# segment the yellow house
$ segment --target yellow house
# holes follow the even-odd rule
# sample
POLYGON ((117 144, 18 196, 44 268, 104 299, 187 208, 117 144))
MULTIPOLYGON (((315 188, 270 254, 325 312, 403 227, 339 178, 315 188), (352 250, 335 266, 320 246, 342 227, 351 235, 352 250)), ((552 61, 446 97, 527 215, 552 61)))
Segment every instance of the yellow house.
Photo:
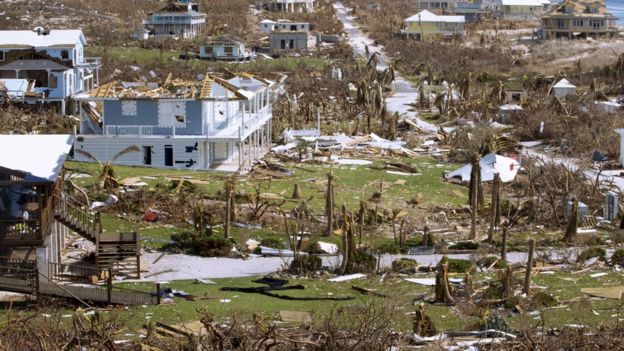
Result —
POLYGON ((428 36, 435 36, 440 35, 445 36, 449 36, 457 34, 462 35, 464 34, 464 28, 465 18, 463 15, 459 16, 452 16, 438 15, 426 10, 424 10, 404 20, 405 29, 400 32, 409 37, 414 37, 418 39, 428 36))
POLYGON ((547 0, 498 0, 498 13, 502 18, 512 20, 533 20, 538 18, 544 11, 545 5, 551 3, 547 0))

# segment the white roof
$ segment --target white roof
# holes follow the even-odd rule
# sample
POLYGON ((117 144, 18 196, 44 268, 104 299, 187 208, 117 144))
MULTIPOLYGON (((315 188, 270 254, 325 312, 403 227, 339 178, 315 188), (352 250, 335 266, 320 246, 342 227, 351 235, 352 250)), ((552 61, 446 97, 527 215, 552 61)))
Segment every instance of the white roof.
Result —
POLYGON ((54 182, 59 175, 65 160, 73 144, 73 135, 0 135, 0 150, 13 150, 13 152, 0 152, 0 167, 23 172, 30 174, 30 177, 26 177, 26 181, 49 181, 54 182))
POLYGON ((507 111, 514 110, 522 110, 524 109, 520 106, 516 104, 504 104, 506 105, 501 105, 499 108, 499 110, 507 111))
POLYGON ((73 46, 79 42, 86 44, 86 40, 81 30, 52 30, 46 35, 40 35, 36 32, 32 30, 4 30, 0 32, 0 46, 9 47, 13 45, 17 46, 48 47, 54 46, 65 47, 73 46))
POLYGON ((577 87, 570 82, 567 79, 563 78, 552 87, 557 88, 575 88, 577 87))
POLYGON ((535 6, 539 7, 544 5, 543 1, 537 0, 500 0, 502 5, 505 6, 535 6))
POLYGON ((459 16, 446 16, 438 15, 426 10, 424 10, 404 20, 404 22, 452 22, 461 23, 465 22, 465 18, 463 15, 459 16))
POLYGON ((269 19, 265 19, 259 22, 263 24, 265 23, 269 24, 278 23, 274 21, 269 19))
MULTIPOLYGON (((519 163, 513 159, 491 153, 481 158, 480 162, 481 172, 481 181, 485 182, 493 180, 494 174, 498 173, 502 182, 509 182, 515 179, 517 173, 520 167, 519 163)), ((458 170, 445 174, 445 178, 447 179, 455 177, 460 177, 462 181, 467 182, 471 179, 472 164, 466 164, 458 170)))

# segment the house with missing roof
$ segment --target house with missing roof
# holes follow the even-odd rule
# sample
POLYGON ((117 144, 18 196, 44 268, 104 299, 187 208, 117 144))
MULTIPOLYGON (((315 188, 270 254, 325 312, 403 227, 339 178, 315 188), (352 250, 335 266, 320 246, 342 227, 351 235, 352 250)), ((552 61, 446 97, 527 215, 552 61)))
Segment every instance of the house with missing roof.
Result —
POLYGON ((550 11, 541 17, 541 29, 543 38, 567 38, 610 37, 617 35, 619 31, 617 25, 618 18, 607 11, 605 0, 590 0, 586 1, 578 0, 565 0, 550 11))
POLYGON ((424 10, 404 20, 404 29, 400 31, 404 35, 410 38, 415 38, 419 40, 424 37, 433 36, 441 36, 464 35, 464 28, 465 20, 464 16, 454 16, 438 15, 426 10, 424 10))
POLYGON ((254 53, 248 51, 243 43, 234 39, 226 37, 219 37, 210 39, 200 46, 198 58, 210 60, 233 61, 243 61, 252 60, 254 57, 254 53))
POLYGON ((0 31, 0 80, 3 86, 8 87, 13 95, 19 98, 20 102, 31 104, 41 103, 57 105, 60 112, 64 115, 69 102, 74 95, 91 90, 98 85, 101 62, 101 58, 90 58, 85 56, 85 49, 87 42, 81 30, 48 30, 40 27, 33 30, 12 30, 0 31))
POLYGON ((93 274, 111 269, 116 273, 133 273, 138 279, 140 272, 140 249, 138 233, 104 233, 101 226, 99 214, 91 210, 86 199, 74 197, 66 192, 64 165, 66 159, 71 155, 74 142, 74 135, 0 135, 0 149, 14 152, 0 152, 0 265, 16 264, 23 269, 37 269, 40 279, 44 282, 66 273, 68 266, 62 264, 62 258, 69 233, 73 232, 92 242, 95 247, 95 265, 92 269, 93 274), (7 257, 14 260, 7 262, 7 257))
POLYGON ((315 0, 256 0, 256 8, 265 10, 270 11, 280 12, 301 13, 310 13, 314 11, 314 4, 315 0))
MULTIPOLYGON (((250 166, 269 149, 272 124, 272 103, 282 88, 284 76, 272 80, 249 74, 240 73, 230 78, 208 75, 201 80, 172 79, 171 75, 163 82, 129 83, 114 81, 76 99, 101 107, 99 122, 90 116, 91 112, 84 113, 74 149, 85 151, 101 162, 113 160, 115 164, 164 168, 211 170, 235 172, 250 166), (137 146, 141 152, 133 152, 117 157, 117 153, 131 146, 137 146)), ((77 151, 74 158, 79 161, 93 161, 77 151)))
POLYGON ((498 17, 508 20, 534 20, 539 18, 539 17, 544 11, 546 5, 550 4, 550 1, 546 0, 497 0, 496 11, 498 17))
POLYGON ((158 11, 148 14, 148 18, 143 23, 145 28, 149 29, 152 35, 159 37, 176 37, 190 39, 195 38, 201 34, 205 27, 207 14, 200 12, 198 4, 188 1, 180 1, 178 2, 170 2, 158 11))

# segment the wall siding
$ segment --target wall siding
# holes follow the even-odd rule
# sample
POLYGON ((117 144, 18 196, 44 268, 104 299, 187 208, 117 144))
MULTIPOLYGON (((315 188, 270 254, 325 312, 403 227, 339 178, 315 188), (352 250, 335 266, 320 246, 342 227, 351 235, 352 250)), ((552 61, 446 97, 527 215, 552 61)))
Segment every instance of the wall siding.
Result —
MULTIPOLYGON (((151 126, 156 127, 152 130, 154 135, 169 135, 171 132, 171 128, 158 128, 158 101, 152 100, 137 100, 137 114, 134 116, 124 116, 122 113, 122 101, 117 100, 113 101, 104 101, 104 108, 105 112, 104 123, 105 126, 112 125, 130 125, 151 126)), ((176 135, 202 135, 203 130, 202 111, 202 105, 200 101, 186 101, 186 128, 176 127, 176 135)))
MULTIPOLYGON (((115 159, 114 164, 120 165, 139 166, 144 165, 143 150, 143 146, 152 146, 152 164, 147 166, 162 168, 193 169, 205 169, 201 163, 203 155, 200 155, 200 145, 207 140, 199 138, 178 139, 170 138, 103 138, 86 138, 82 141, 75 141, 75 149, 87 151, 98 159, 102 163, 107 162, 122 150, 134 145, 140 148, 141 152, 132 152, 115 159), (165 145, 172 145, 173 149, 173 167, 165 167, 165 145), (197 149, 195 149, 195 143, 197 143, 197 149)), ((93 160, 84 156, 79 152, 75 152, 75 161, 92 162, 93 160)))

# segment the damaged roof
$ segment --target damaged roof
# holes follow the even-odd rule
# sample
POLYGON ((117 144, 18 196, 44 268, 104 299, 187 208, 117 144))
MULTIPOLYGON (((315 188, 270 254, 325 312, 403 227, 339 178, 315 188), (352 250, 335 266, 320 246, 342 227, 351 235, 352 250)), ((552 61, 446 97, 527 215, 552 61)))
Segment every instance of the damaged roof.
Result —
MULTIPOLYGON (((195 80, 173 79, 171 73, 163 83, 149 82, 136 82, 130 83, 126 82, 114 81, 102 85, 89 93, 90 99, 108 99, 112 98, 123 99, 186 99, 209 100, 227 97, 228 99, 241 100, 248 100, 254 97, 255 93, 237 85, 235 80, 229 81, 217 76, 207 74, 203 80, 195 80), (228 92, 227 96, 223 95, 223 92, 228 92)), ((273 85, 274 82, 251 75, 238 73, 234 77, 252 77, 268 87, 273 85)))
POLYGON ((45 32, 39 32, 31 30, 2 30, 0 33, 0 47, 8 48, 41 47, 73 47, 79 42, 86 46, 86 40, 81 30, 51 30, 46 34, 42 34, 45 32))

